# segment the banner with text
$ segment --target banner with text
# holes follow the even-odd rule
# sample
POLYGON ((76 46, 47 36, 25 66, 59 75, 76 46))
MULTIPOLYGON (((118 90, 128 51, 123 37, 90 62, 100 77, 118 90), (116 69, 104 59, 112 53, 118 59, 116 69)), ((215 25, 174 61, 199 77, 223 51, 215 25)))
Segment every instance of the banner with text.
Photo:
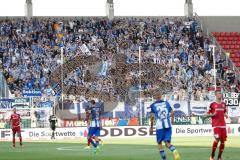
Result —
MULTIPOLYGON (((149 131, 149 126, 129 126, 127 127, 104 127, 101 131, 101 137, 104 138, 127 138, 148 137, 153 137, 155 136, 155 132, 151 135, 149 131)), ((213 135, 213 131, 211 125, 176 125, 174 126, 173 127, 173 137, 184 137, 205 136, 211 136, 213 135)), ((80 127, 76 128, 57 128, 55 134, 56 139, 77 139, 75 138, 85 139, 87 136, 88 131, 86 127, 80 127)), ((23 129, 22 131, 22 135, 24 140, 50 140, 51 138, 51 130, 46 128, 36 128, 34 129, 23 129)), ((228 136, 240 136, 240 124, 230 124, 232 125, 227 125, 227 130, 228 136)), ((10 129, 0 129, 0 140, 3 141, 11 141, 12 137, 12 134, 10 129)))

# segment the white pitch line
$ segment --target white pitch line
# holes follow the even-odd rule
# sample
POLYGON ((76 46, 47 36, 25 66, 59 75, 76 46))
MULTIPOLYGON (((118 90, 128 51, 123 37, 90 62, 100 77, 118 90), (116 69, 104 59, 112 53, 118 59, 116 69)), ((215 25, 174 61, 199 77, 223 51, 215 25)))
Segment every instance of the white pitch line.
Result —
MULTIPOLYGON (((71 150, 74 151, 80 151, 83 149, 79 146, 71 146, 67 147, 58 147, 57 150, 62 151, 66 150, 65 151, 71 150), (74 148, 75 148, 75 149, 74 150, 74 148)), ((88 150, 83 150, 86 151, 88 150)))
MULTIPOLYGON (((90 149, 85 149, 80 146, 70 146, 68 147, 60 147, 56 148, 57 150, 62 151, 87 151, 90 149)), ((125 150, 129 150, 129 148, 116 147, 112 147, 111 149, 118 150, 118 149, 125 150)), ((153 149, 146 149, 138 148, 133 150, 144 150, 142 151, 147 150, 155 150, 153 149)))
MULTIPOLYGON (((82 151, 87 152, 85 151, 90 151, 89 149, 85 149, 80 146, 70 146, 66 147, 60 147, 56 148, 57 150, 62 151, 82 151)), ((141 148, 137 148, 132 150, 149 151, 155 150, 157 149, 145 148, 146 149, 141 148)), ((121 149, 122 150, 129 150, 129 148, 119 147, 112 147, 111 149, 117 150, 121 149)), ((208 148, 201 147, 199 148, 197 149, 206 149, 208 148)), ((184 153, 189 151, 183 151, 184 153)))

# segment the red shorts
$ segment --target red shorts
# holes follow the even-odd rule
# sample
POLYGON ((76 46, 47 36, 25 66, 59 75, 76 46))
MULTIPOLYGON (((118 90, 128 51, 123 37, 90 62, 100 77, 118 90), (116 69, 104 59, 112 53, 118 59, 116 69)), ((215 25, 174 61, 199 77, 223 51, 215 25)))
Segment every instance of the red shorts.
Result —
POLYGON ((213 129, 214 133, 214 136, 215 138, 220 140, 221 141, 226 141, 227 137, 227 133, 226 128, 215 128, 213 129))
POLYGON ((13 134, 20 133, 21 133, 21 129, 19 125, 18 127, 13 127, 12 130, 13 134))

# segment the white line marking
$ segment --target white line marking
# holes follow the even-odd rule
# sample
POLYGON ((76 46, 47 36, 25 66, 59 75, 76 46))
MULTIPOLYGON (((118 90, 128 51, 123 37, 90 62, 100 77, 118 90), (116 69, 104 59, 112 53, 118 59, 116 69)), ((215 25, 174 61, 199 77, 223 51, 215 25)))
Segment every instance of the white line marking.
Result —
MULTIPOLYGON (((79 151, 77 152, 81 151, 79 152, 83 151, 85 152, 88 151, 92 151, 92 149, 85 149, 81 146, 70 146, 66 147, 60 147, 56 148, 57 150, 62 151, 79 151)), ((147 151, 152 151, 157 149, 154 148, 137 148, 133 149, 131 148, 134 152, 134 150, 147 151)), ((120 150, 118 149, 124 150, 128 150, 128 152, 130 148, 126 147, 111 147, 111 149, 116 150, 120 150)), ((204 147, 199 147, 198 149, 203 150, 208 149, 204 147)), ((186 152, 189 152, 185 150, 186 151, 182 151, 185 153, 186 152)), ((192 152, 191 150, 190 152, 192 152)))

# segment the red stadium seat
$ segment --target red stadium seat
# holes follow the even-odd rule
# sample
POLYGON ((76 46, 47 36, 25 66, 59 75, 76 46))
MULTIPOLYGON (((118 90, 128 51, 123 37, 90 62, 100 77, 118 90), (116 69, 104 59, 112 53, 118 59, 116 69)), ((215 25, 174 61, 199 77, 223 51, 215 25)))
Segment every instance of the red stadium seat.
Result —
POLYGON ((231 35, 229 34, 231 33, 227 32, 224 34, 228 37, 231 35))
POLYGON ((223 48, 225 49, 229 49, 231 47, 228 45, 224 45, 223 48))
POLYGON ((225 45, 227 43, 224 41, 219 41, 217 42, 221 45, 225 45))
POLYGON ((220 32, 220 36, 222 37, 226 37, 225 36, 224 32, 220 32))
POLYGON ((227 41, 227 44, 230 45, 232 44, 232 41, 227 41))
POLYGON ((225 45, 226 45, 228 41, 222 41, 222 44, 225 45))
POLYGON ((235 58, 236 56, 236 54, 232 53, 230 54, 230 58, 235 58))
POLYGON ((233 51, 234 54, 238 52, 237 48, 236 50, 235 48, 233 51))
POLYGON ((217 32, 217 36, 220 37, 221 36, 221 32, 217 32))
POLYGON ((240 47, 239 45, 235 45, 234 49, 235 47, 235 49, 239 49, 240 47))
POLYGON ((230 41, 233 41, 233 37, 228 37, 229 42, 230 41))
POLYGON ((215 37, 219 37, 219 32, 212 32, 212 33, 215 37))
POLYGON ((234 37, 234 41, 238 41, 238 37, 234 37))
POLYGON ((232 58, 232 60, 234 63, 238 62, 238 58, 237 57, 233 57, 235 58, 232 58))
MULTIPOLYGON (((219 41, 223 41, 224 39, 224 37, 218 37, 217 41, 218 40, 219 41)), ((227 40, 226 39, 226 41, 227 41, 227 40)))
POLYGON ((234 32, 230 32, 230 36, 234 36, 234 32))
POLYGON ((234 32, 233 34, 235 37, 239 35, 238 32, 234 32))

